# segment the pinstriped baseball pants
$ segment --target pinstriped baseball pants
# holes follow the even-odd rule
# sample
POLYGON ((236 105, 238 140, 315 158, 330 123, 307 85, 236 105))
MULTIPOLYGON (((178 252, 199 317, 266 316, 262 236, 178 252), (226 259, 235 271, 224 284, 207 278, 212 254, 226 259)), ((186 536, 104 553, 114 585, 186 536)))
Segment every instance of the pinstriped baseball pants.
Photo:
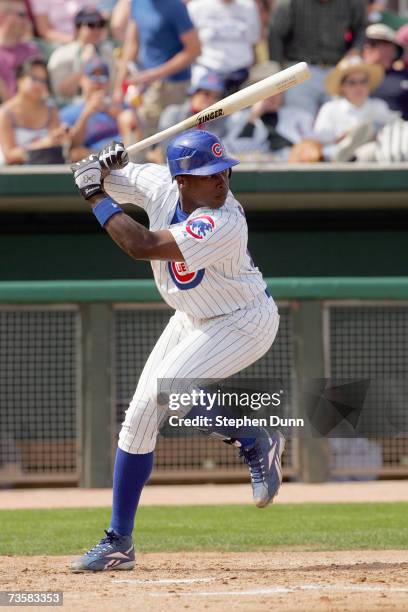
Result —
POLYGON ((159 426, 168 415, 167 405, 160 404, 160 380, 174 381, 174 388, 165 388, 171 392, 183 392, 183 381, 195 379, 225 379, 254 363, 268 351, 276 336, 279 324, 279 315, 273 300, 262 294, 244 308, 229 314, 207 319, 198 319, 177 311, 171 318, 148 358, 123 422, 119 438, 119 447, 126 452, 137 454, 144 454, 154 451, 159 426))

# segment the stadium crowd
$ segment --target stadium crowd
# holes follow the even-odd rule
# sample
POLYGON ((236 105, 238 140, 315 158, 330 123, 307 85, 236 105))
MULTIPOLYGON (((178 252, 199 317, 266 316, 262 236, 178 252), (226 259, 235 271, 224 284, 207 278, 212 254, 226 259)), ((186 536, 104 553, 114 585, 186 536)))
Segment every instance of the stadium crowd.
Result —
MULTIPOLYGON (((408 153, 408 24, 382 0, 119 0, 0 0, 0 164, 67 163, 99 150, 114 138, 128 145, 200 111, 225 96, 297 62, 308 61, 312 79, 282 95, 269 98, 227 118, 220 118, 207 126, 222 138, 228 150, 240 159, 296 162, 407 161, 408 153)), ((148 151, 143 159, 162 163, 165 158, 165 143, 148 151)))

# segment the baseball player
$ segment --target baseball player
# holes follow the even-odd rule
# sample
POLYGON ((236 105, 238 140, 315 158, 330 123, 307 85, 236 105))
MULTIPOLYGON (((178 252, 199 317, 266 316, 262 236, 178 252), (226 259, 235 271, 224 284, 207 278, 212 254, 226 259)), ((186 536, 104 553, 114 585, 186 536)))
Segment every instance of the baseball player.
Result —
MULTIPOLYGON (((149 477, 153 466, 153 456, 159 427, 167 415, 167 407, 163 404, 159 381, 171 381, 169 391, 182 389, 183 381, 221 379, 229 377, 250 365, 266 353, 275 339, 279 323, 277 308, 258 269, 254 265, 247 251, 247 226, 244 211, 229 189, 230 169, 239 162, 227 156, 217 136, 203 130, 189 130, 171 141, 167 150, 168 168, 159 165, 130 163, 123 145, 115 142, 73 166, 75 182, 83 197, 88 200, 98 221, 116 243, 133 258, 151 261, 155 281, 162 297, 175 312, 149 356, 128 409, 120 432, 113 477, 113 505, 110 526, 101 542, 70 565, 73 571, 97 571, 109 569, 132 569, 136 563, 132 536, 135 516, 141 492, 149 477), (124 213, 119 204, 132 203, 147 211, 150 224, 149 230, 124 213)), ((240 448, 240 453, 249 467, 255 505, 264 507, 273 500, 282 482, 281 457, 284 447, 284 439, 279 432, 273 433, 264 430, 255 437, 224 438, 240 448)))

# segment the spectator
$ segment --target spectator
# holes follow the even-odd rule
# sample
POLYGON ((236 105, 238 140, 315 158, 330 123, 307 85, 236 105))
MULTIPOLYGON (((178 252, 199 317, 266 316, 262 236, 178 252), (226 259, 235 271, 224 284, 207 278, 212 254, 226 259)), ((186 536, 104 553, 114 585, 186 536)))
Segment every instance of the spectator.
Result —
POLYGON ((26 38, 29 26, 28 15, 24 0, 0 0, 0 99, 4 101, 10 98, 16 91, 16 69, 27 60, 41 55, 39 48, 32 42, 27 42, 26 38))
POLYGON ((109 66, 100 59, 94 58, 84 65, 84 72, 80 81, 80 85, 82 92, 82 99, 77 102, 63 108, 59 113, 62 121, 72 127, 72 141, 71 160, 76 161, 93 152, 98 151, 106 144, 113 140, 121 140, 128 146, 142 137, 140 126, 135 111, 114 105, 108 94, 109 88, 109 66))
POLYGON ((380 98, 386 102, 392 110, 400 111, 404 120, 408 120, 408 70, 404 69, 399 70, 394 68, 394 63, 402 57, 404 51, 403 47, 398 44, 395 31, 383 24, 373 24, 366 29, 366 43, 364 46, 363 57, 366 63, 381 66, 385 71, 385 76, 381 84, 372 94, 375 98, 380 98))
POLYGON ((370 93, 381 83, 384 73, 383 69, 378 65, 365 63, 360 57, 356 56, 343 59, 329 74, 325 81, 328 93, 339 97, 324 104, 318 113, 315 124, 315 135, 324 146, 324 156, 326 160, 335 161, 348 161, 352 158, 355 149, 373 138, 380 128, 396 118, 396 114, 390 110, 387 104, 382 100, 369 97, 370 93))
POLYGON ((122 60, 118 74, 116 93, 118 98, 121 85, 128 71, 128 64, 138 56, 140 72, 131 79, 135 84, 146 89, 144 96, 143 111, 149 130, 153 131, 156 127, 162 110, 171 104, 179 104, 183 102, 190 82, 191 72, 191 65, 200 53, 200 45, 198 36, 182 0, 132 0, 131 9, 131 20, 127 29, 122 60))
POLYGON ((253 0, 195 0, 187 5, 192 20, 199 34, 202 51, 193 67, 192 78, 193 83, 197 83, 200 78, 207 72, 218 72, 225 81, 227 95, 237 91, 243 82, 247 80, 250 68, 254 61, 254 46, 260 40, 261 32, 261 27, 259 11, 253 0))
POLYGON ((110 72, 113 76, 115 66, 112 43, 106 40, 108 32, 106 22, 100 12, 92 9, 83 9, 75 17, 75 23, 76 35, 75 40, 60 47, 53 52, 49 60, 48 67, 54 92, 58 97, 60 101, 66 104, 72 102, 72 98, 79 93, 79 84, 82 76, 84 63, 95 57, 101 57, 109 66, 110 72))
MULTIPOLYGON (((228 120, 228 135, 223 139, 230 154, 248 160, 260 159, 278 161, 288 161, 292 145, 312 136, 314 116, 304 110, 286 105, 284 94, 278 94, 257 103, 250 108, 233 114, 228 120)), ((250 85, 278 71, 278 64, 268 62, 263 65, 256 66, 251 73, 250 85)))
MULTIPOLYGON (((180 105, 171 105, 164 109, 159 121, 158 130, 161 131, 168 128, 205 109, 209 106, 217 102, 224 94, 224 83, 216 73, 207 73, 200 79, 196 85, 192 85, 188 91, 189 97, 185 102, 180 105)), ((165 163, 165 151, 167 147, 168 141, 163 141, 161 145, 153 150, 149 155, 149 161, 156 163, 165 163)), ((226 118, 220 118, 211 122, 211 132, 222 138, 226 135, 226 118)))
POLYGON ((278 62, 283 66, 306 60, 310 65, 312 75, 310 80, 288 91, 286 97, 287 103, 304 109, 315 115, 322 103, 327 100, 324 82, 328 73, 342 58, 347 53, 359 53, 364 43, 364 31, 366 15, 366 0, 322 0, 318 1, 302 0, 277 0, 271 18, 269 38, 270 59, 278 62))
POLYGON ((75 32, 74 21, 74 17, 80 10, 95 4, 95 1, 89 0, 30 0, 31 6, 36 28, 41 38, 50 43, 61 44, 69 43, 73 40, 75 32))
POLYGON ((17 69, 17 93, 0 107, 0 162, 8 164, 41 163, 63 163, 62 145, 69 135, 65 126, 61 125, 56 107, 48 102, 49 90, 47 69, 44 60, 34 58, 29 60, 17 69))

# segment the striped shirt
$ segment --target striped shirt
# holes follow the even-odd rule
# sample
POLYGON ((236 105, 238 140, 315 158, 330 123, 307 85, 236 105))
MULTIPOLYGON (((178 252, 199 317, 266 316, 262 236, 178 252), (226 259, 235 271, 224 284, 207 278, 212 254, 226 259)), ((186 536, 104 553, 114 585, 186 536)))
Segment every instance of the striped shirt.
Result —
POLYGON ((225 204, 218 209, 199 208, 189 215, 180 209, 177 183, 173 182, 166 167, 153 164, 140 165, 129 163, 125 169, 112 172, 104 181, 104 190, 120 204, 130 203, 142 207, 148 215, 151 231, 170 229, 184 257, 184 262, 151 261, 156 284, 161 295, 170 307, 198 318, 208 318, 230 313, 243 308, 266 290, 266 284, 259 270, 253 263, 247 249, 248 229, 243 208, 229 191, 225 204))
POLYGON ((282 64, 301 61, 305 61, 311 64, 336 65, 347 51, 350 46, 359 47, 363 46, 366 21, 366 0, 278 0, 271 17, 269 36, 269 49, 270 59, 282 64))

